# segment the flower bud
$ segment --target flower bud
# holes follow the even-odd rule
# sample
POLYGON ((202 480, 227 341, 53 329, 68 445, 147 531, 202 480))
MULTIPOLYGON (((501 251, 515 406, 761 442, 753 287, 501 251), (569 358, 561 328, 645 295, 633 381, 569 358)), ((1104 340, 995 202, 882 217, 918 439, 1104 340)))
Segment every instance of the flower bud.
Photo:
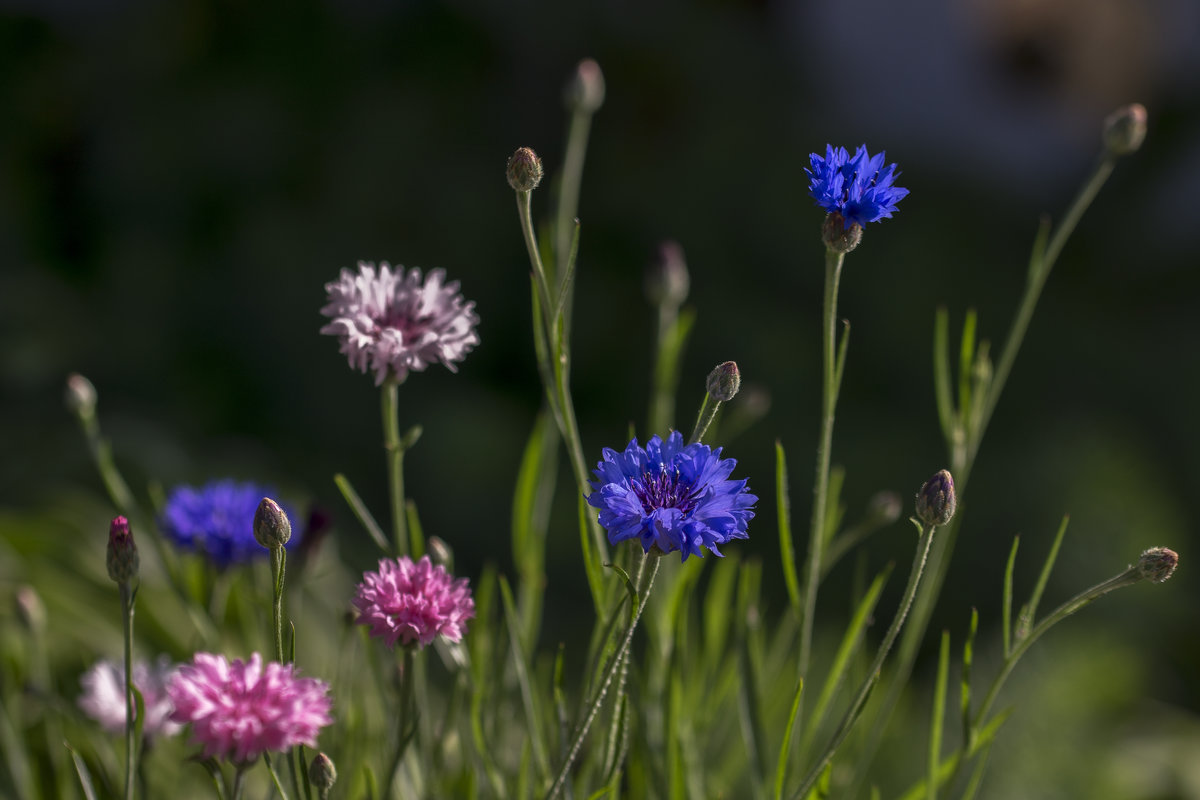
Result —
POLYGON ((856 223, 848 223, 840 212, 834 211, 827 214, 822 226, 822 240, 827 248, 839 253, 849 253, 858 246, 862 237, 862 227, 856 223))
POLYGON ((437 536, 431 536, 427 542, 428 551, 434 563, 444 566, 448 570, 452 570, 453 566, 453 553, 447 542, 437 536))
POLYGON ((1171 577, 1178 563, 1178 556, 1176 552, 1164 547, 1155 547, 1142 552, 1137 565, 1142 578, 1155 583, 1162 583, 1171 577))
POLYGON ((889 525, 899 519, 902 512, 902 501, 900 496, 895 492, 885 490, 878 492, 871 497, 868 503, 867 516, 874 522, 880 525, 889 525))
POLYGON ((112 521, 110 527, 106 564, 109 577, 118 584, 127 584, 138 576, 140 561, 128 519, 123 516, 115 516, 112 521))
POLYGON ((46 607, 37 592, 32 585, 22 585, 15 591, 15 603, 17 616, 21 623, 30 632, 36 634, 40 633, 45 629, 47 617, 46 607))
POLYGON ((256 541, 265 548, 270 549, 284 546, 290 540, 292 531, 290 520, 282 508, 273 500, 269 498, 263 498, 256 510, 253 521, 253 534, 256 541))
POLYGON ((581 61, 576 68, 575 72, 566 89, 565 100, 568 109, 592 115, 602 106, 605 98, 605 82, 601 69, 595 60, 589 58, 581 61))
POLYGON ((64 400, 68 410, 80 417, 87 417, 94 414, 97 398, 97 393, 92 383, 85 377, 77 373, 73 373, 67 377, 64 400))
POLYGON ((952 519, 956 506, 956 499, 953 479, 949 471, 944 469, 925 482, 916 498, 916 515, 924 524, 932 526, 944 526, 952 519))
POLYGON ((678 308, 686 299, 690 286, 690 279, 683 249, 676 241, 667 241, 660 244, 657 255, 648 268, 645 280, 645 291, 648 300, 655 306, 663 305, 678 308))
POLYGON ((515 191, 528 192, 536 188, 539 184, 543 176, 543 167, 540 159, 533 150, 527 147, 522 147, 515 151, 507 162, 506 176, 509 184, 515 191))
POLYGON ((318 753, 313 759, 309 766, 308 776, 312 785, 317 788, 319 798, 326 798, 337 779, 337 772, 333 762, 325 753, 318 753))
POLYGON ((714 399, 721 402, 728 402, 738 393, 741 381, 740 374, 736 363, 732 361, 726 361, 714 368, 707 377, 706 384, 707 393, 714 399))
POLYGON ((1147 130, 1147 112, 1143 104, 1133 103, 1122 107, 1111 113, 1105 120, 1103 126, 1103 141, 1109 153, 1114 156, 1124 156, 1135 152, 1142 146, 1147 130))

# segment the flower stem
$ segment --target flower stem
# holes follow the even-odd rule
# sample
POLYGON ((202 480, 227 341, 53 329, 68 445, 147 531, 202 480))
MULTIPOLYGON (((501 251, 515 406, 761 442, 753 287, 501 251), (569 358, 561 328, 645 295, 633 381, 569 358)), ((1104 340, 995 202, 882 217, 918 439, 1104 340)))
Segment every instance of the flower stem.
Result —
POLYGON ((714 398, 706 392, 702 405, 688 443, 693 444, 700 442, 710 426, 722 404, 720 400, 714 398))
MULTIPOLYGON (((267 753, 263 753, 263 760, 272 779, 275 788, 278 793, 281 800, 288 800, 288 797, 282 785, 279 777, 267 753)), ((291 760, 289 757, 289 764, 291 760)))
POLYGON ((136 759, 137 751, 135 745, 136 732, 135 727, 135 713, 136 709, 134 697, 132 643, 133 639, 134 593, 127 581, 119 584, 123 621, 126 716, 125 736, 126 744, 126 771, 124 793, 125 800, 133 800, 136 770, 136 759))
POLYGON ((403 650, 399 704, 399 711, 397 715, 398 741, 386 775, 384 792, 379 796, 390 799, 397 774, 408 746, 416 729, 416 720, 412 719, 415 705, 414 690, 414 651, 412 646, 404 646, 403 650))
POLYGON ((584 739, 602 705, 609 687, 617 673, 631 644, 634 633, 644 611, 661 563, 661 556, 651 556, 643 554, 643 568, 647 559, 653 559, 653 564, 644 588, 639 587, 639 601, 636 613, 617 652, 612 656, 608 668, 585 717, 577 728, 563 764, 544 799, 553 800, 560 793, 567 779, 570 769, 580 750, 584 739))
POLYGON ((820 581, 822 553, 825 541, 828 491, 833 429, 838 390, 836 375, 836 334, 838 285, 845 254, 827 248, 825 259, 825 284, 822 321, 823 346, 822 351, 822 417, 818 445, 813 494, 814 498, 810 532, 798 671, 801 676, 806 676, 810 659, 817 593, 820 581))
POLYGON ((804 799, 853 727, 880 675, 882 666, 902 627, 913 602, 925 565, 933 538, 935 526, 926 524, 922 528, 909 579, 900 605, 868 671, 863 683, 826 748, 810 770, 801 787, 792 797, 796 800, 804 799))
MULTIPOLYGON (((288 663, 283 646, 283 598, 286 570, 286 549, 282 546, 275 546, 270 549, 273 603, 272 602, 273 634, 276 658, 280 664, 288 663)), ((299 780, 295 764, 294 747, 285 753, 290 780, 294 790, 299 798, 300 788, 299 780)))
POLYGON ((393 555, 398 556, 406 554, 408 550, 403 474, 404 446, 400 435, 398 397, 398 380, 393 376, 388 376, 383 385, 381 395, 381 406, 384 437, 384 447, 387 454, 387 464, 393 528, 393 555))

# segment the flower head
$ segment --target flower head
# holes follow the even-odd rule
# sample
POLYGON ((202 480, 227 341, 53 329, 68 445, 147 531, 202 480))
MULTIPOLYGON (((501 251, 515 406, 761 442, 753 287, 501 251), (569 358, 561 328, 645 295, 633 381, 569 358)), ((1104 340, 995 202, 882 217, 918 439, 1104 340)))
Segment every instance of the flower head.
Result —
POLYGON ((1178 563, 1178 553, 1166 547, 1154 547, 1142 552, 1137 567, 1142 578, 1157 583, 1163 583, 1173 575, 1178 563))
POLYGON ((275 662, 264 663, 256 652, 247 663, 237 659, 229 663, 224 656, 203 652, 195 654, 192 664, 182 666, 167 689, 175 707, 171 720, 191 724, 193 743, 203 746, 203 757, 224 757, 235 763, 245 763, 255 760, 265 751, 283 751, 300 744, 315 748, 318 731, 331 723, 329 688, 322 680, 296 677, 294 665, 275 662))
MULTIPOLYGON (((267 551, 257 542, 253 532, 256 512, 263 498, 276 496, 272 488, 252 483, 240 483, 226 479, 211 482, 199 487, 183 485, 174 488, 169 494, 158 522, 164 531, 180 548, 204 553, 221 567, 266 555, 267 551)), ((296 546, 300 537, 291 537, 285 546, 289 551, 296 546)))
POLYGON ((946 526, 956 511, 956 494, 953 479, 949 470, 942 469, 923 484, 921 489, 916 496, 915 507, 917 518, 925 524, 935 526, 946 526))
POLYGON ((379 385, 390 376, 402 381, 410 371, 423 371, 430 363, 439 362, 452 370, 480 340, 474 328, 480 320, 474 312, 474 302, 464 302, 457 282, 445 283, 445 271, 434 269, 423 278, 419 269, 393 271, 387 263, 382 263, 377 274, 374 263, 360 262, 358 272, 342 269, 338 280, 325 285, 329 300, 320 312, 333 320, 321 328, 320 333, 338 336, 341 352, 348 357, 350 365, 364 373, 370 368, 375 374, 375 384, 379 385))
POLYGON ((746 480, 728 480, 736 463, 735 459, 720 458, 721 448, 713 449, 699 443, 684 446, 682 435, 675 430, 665 442, 655 434, 643 449, 634 438, 621 454, 607 447, 594 473, 593 492, 587 499, 589 504, 599 509, 599 520, 614 545, 626 539, 637 539, 647 553, 653 546, 664 552, 681 551, 683 561, 691 554, 702 556, 702 546, 719 556, 717 546, 733 539, 748 538, 747 529, 757 497, 749 493, 746 480))
POLYGON ((370 635, 385 640, 389 646, 418 644, 426 647, 439 635, 453 642, 460 640, 464 632, 466 620, 474 616, 475 609, 466 578, 455 579, 440 565, 434 566, 427 555, 415 563, 405 555, 397 559, 381 559, 378 572, 365 572, 352 603, 358 612, 358 623, 370 626, 370 635))
MULTIPOLYGON (((123 666, 110 660, 99 660, 79 679, 83 690, 77 702, 81 710, 95 721, 108 733, 117 734, 124 731, 126 722, 125 675, 123 666)), ((173 736, 182 726, 168 719, 174 708, 166 690, 178 668, 166 655, 162 655, 154 664, 140 660, 135 662, 133 669, 133 685, 142 694, 146 716, 142 732, 149 739, 159 736, 173 736)))
POLYGON ((893 180, 900 174, 895 163, 884 166, 885 152, 870 157, 865 145, 860 146, 852 157, 845 148, 828 145, 825 158, 815 153, 810 155, 811 168, 806 170, 810 177, 810 194, 825 211, 841 214, 846 230, 854 224, 862 226, 892 215, 898 202, 909 194, 908 190, 894 185, 893 180))

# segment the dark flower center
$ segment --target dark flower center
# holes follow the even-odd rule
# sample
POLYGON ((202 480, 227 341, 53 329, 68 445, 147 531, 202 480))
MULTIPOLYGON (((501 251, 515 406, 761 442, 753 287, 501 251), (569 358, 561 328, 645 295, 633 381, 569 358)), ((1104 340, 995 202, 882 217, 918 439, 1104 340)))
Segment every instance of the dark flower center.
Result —
POLYGON ((377 337, 383 330, 390 329, 398 330, 401 334, 404 341, 407 342, 418 337, 430 328, 434 316, 428 315, 414 318, 401 311, 389 309, 382 319, 376 320, 375 333, 377 337))
POLYGON ((680 474, 677 468, 669 471, 665 468, 656 474, 648 471, 644 473, 640 482, 634 482, 632 487, 635 494, 641 502, 646 513, 650 513, 656 509, 677 508, 686 516, 695 508, 698 493, 694 488, 680 481, 680 474))

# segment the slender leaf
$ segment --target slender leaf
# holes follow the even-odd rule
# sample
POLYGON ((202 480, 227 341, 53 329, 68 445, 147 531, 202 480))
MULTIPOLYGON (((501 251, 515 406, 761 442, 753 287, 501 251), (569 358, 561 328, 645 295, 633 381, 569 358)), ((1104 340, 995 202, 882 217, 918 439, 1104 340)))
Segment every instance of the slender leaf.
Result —
POLYGON ((1002 606, 1002 631, 1003 651, 1006 659, 1011 653, 1011 626, 1013 583, 1014 566, 1020 539, 1019 535, 1014 537, 1013 543, 1005 571, 1002 606))
POLYGON ((928 756, 928 771, 927 796, 928 800, 936 800, 938 785, 937 774, 942 746, 946 698, 949 668, 950 636, 948 631, 943 631, 940 644, 938 670, 935 685, 928 756))
MULTIPOLYGON (((990 744, 1000 729, 1012 713, 1010 708, 999 714, 980 730, 975 737, 973 746, 967 750, 967 758, 971 758, 982 749, 990 744)), ((963 757, 963 751, 960 747, 956 752, 942 760, 937 770, 936 779, 939 785, 943 785, 957 770, 959 760, 963 757)), ((923 778, 918 783, 911 787, 901 796, 899 800, 921 800, 927 796, 927 778, 923 778)))
POLYGON ((96 800, 96 795, 95 790, 91 776, 85 762, 79 754, 68 742, 64 741, 63 744, 69 752, 72 759, 81 788, 86 800, 96 800))
POLYGON ((791 526, 786 458, 782 442, 777 439, 775 444, 776 456, 776 486, 778 527, 780 542, 780 561, 783 568, 785 583, 793 612, 799 619, 802 613, 802 601, 796 567, 791 526))
POLYGON ((952 396, 949 351, 949 326, 948 313, 946 307, 938 307, 935 318, 934 347, 933 353, 935 392, 939 420, 945 441, 950 444, 954 441, 955 413, 952 396))
POLYGON ((1017 643, 1023 640, 1028 634, 1031 629, 1036 618, 1037 609, 1053 568, 1070 519, 1069 515, 1065 515, 1061 523, 1051 548, 1030 598, 1019 617, 1016 636, 1017 643))
POLYGON ((978 628, 978 622, 979 618, 977 609, 972 608, 971 620, 966 640, 964 644, 960 699, 963 739, 965 746, 970 747, 971 722, 970 718, 971 708, 971 676, 973 661, 973 647, 978 628))
POLYGON ((375 542, 384 552, 391 552, 391 546, 379 525, 365 505, 345 475, 339 473, 334 475, 334 481, 342 495, 360 523, 375 542))
POLYGON ((509 630, 514 665, 523 703, 531 747, 542 780, 547 779, 550 774, 550 766, 546 748, 543 728, 537 706, 537 699, 534 693, 529 675, 528 658, 520 636, 520 627, 511 590, 505 577, 500 575, 499 582, 502 602, 509 630))
POLYGON ((786 726, 777 764, 774 787, 774 797, 778 800, 782 800, 793 733, 799 710, 805 680, 801 676, 798 681, 786 726))
POLYGON ((973 404, 971 389, 972 366, 974 362, 976 349, 975 336, 977 320, 977 315, 974 309, 970 309, 967 313, 964 322, 960 346, 958 380, 958 401, 959 423, 962 428, 966 428, 973 404))
POLYGON ((410 556, 415 560, 426 554, 425 538, 415 501, 409 497, 405 503, 409 540, 410 556))

